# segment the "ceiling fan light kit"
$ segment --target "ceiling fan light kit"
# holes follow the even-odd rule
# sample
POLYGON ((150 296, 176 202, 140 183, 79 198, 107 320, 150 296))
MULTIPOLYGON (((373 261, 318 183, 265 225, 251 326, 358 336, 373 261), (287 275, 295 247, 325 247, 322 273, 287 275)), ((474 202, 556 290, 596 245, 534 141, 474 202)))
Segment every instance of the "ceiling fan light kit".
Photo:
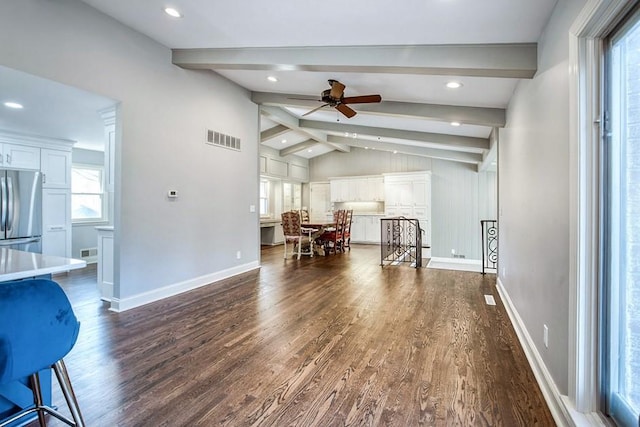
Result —
POLYGON ((348 118, 353 117, 358 113, 346 104, 374 103, 378 103, 382 101, 380 94, 349 97, 344 97, 344 91, 346 86, 338 81, 333 79, 328 79, 330 89, 324 90, 321 94, 321 99, 318 101, 324 104, 302 115, 306 116, 325 107, 329 106, 334 108, 348 118))

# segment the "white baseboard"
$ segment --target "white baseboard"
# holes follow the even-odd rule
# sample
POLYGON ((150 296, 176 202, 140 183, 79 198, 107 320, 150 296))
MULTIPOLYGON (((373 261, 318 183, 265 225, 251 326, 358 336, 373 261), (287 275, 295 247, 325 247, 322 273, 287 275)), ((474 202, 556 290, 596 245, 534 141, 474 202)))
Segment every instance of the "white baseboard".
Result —
POLYGON ((431 257, 427 268, 442 269, 462 271, 481 272, 482 270, 482 264, 481 260, 460 258, 431 257))
POLYGON ((563 397, 560 393, 523 322, 512 302, 500 278, 497 278, 497 288, 504 306, 511 321, 536 379, 540 387, 544 397, 555 421, 558 426, 576 426, 563 401, 563 397))
POLYGON ((209 284, 260 268, 258 260, 250 263, 245 264, 221 271, 180 282, 122 299, 116 298, 111 298, 111 304, 110 311, 121 312, 183 293, 209 284))

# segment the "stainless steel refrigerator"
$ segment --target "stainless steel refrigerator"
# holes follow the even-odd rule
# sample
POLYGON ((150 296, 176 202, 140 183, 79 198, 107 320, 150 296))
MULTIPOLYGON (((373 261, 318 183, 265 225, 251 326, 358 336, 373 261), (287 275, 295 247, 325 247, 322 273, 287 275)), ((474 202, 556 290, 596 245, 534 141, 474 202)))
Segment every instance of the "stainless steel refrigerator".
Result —
POLYGON ((6 247, 31 252, 42 253, 42 179, 41 172, 12 170, 0 170, 0 247, 6 247))

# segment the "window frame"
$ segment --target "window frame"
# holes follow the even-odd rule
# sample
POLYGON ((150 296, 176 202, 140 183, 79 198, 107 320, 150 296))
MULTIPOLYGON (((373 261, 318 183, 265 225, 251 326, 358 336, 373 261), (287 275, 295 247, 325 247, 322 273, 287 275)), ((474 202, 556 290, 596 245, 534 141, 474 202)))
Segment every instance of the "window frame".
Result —
POLYGON ((270 180, 264 178, 260 178, 259 185, 259 205, 258 203, 259 211, 259 216, 263 219, 268 218, 272 218, 273 216, 271 198, 271 188, 272 184, 270 180), (262 211, 262 203, 264 199, 266 208, 264 214, 262 211), (265 194, 263 198, 262 194, 262 186, 265 185, 265 194))
POLYGON ((71 170, 71 178, 73 181, 73 173, 74 169, 83 169, 96 170, 100 172, 101 182, 100 184, 101 188, 101 193, 89 193, 73 192, 73 182, 71 182, 71 218, 72 224, 80 224, 80 225, 108 223, 108 201, 106 189, 106 182, 105 169, 104 165, 81 163, 72 163, 71 170), (82 219, 73 217, 73 201, 74 195, 99 195, 102 202, 102 210, 100 218, 88 218, 82 219))
POLYGON ((616 44, 628 36, 632 30, 640 25, 640 7, 636 7, 625 15, 620 24, 614 28, 605 40, 603 92, 605 113, 601 166, 602 170, 601 213, 601 278, 600 288, 601 302, 601 314, 600 325, 602 333, 600 340, 601 376, 600 380, 601 408, 618 423, 625 425, 638 425, 639 419, 638 408, 633 406, 627 399, 626 385, 622 375, 626 366, 625 353, 621 347, 622 342, 626 340, 623 328, 626 313, 624 309, 626 286, 621 284, 622 279, 618 277, 626 267, 625 255, 620 250, 628 236, 620 217, 627 210, 626 189, 626 181, 620 181, 621 177, 626 171, 626 165, 622 162, 626 155, 627 138, 625 133, 627 129, 625 118, 619 113, 617 117, 612 113, 627 111, 624 94, 620 99, 620 92, 626 93, 627 87, 623 85, 627 82, 626 73, 628 69, 616 61, 621 58, 615 55, 616 44))

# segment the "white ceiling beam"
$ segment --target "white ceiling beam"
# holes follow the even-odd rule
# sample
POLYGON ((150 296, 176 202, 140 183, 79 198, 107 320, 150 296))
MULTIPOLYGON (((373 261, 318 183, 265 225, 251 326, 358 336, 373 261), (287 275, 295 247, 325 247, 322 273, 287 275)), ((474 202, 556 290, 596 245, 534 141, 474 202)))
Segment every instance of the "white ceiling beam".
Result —
POLYGON ((278 137, 290 131, 288 127, 279 124, 271 128, 265 130, 260 133, 260 137, 261 143, 266 141, 270 139, 278 137))
POLYGON ((219 69, 292 71, 385 73, 489 77, 506 78, 532 78, 537 70, 537 44, 533 43, 515 44, 430 45, 364 46, 249 48, 172 49, 172 63, 181 67, 192 69, 219 69))
POLYGON ((497 166, 498 146, 499 130, 494 127, 489 138, 490 145, 490 149, 483 155, 483 159, 482 163, 478 165, 478 172, 491 171, 497 171, 497 166))
POLYGON ((469 153, 457 151, 420 147, 376 141, 366 140, 355 138, 344 137, 329 135, 329 140, 333 142, 340 142, 355 147, 373 149, 391 152, 395 152, 410 155, 446 160, 472 164, 478 165, 482 160, 482 155, 475 153, 469 153))
POLYGON ((474 151, 489 150, 489 140, 484 138, 471 137, 432 133, 404 130, 353 125, 339 123, 307 120, 302 119, 298 121, 301 128, 312 129, 324 131, 343 132, 356 133, 356 134, 408 140, 441 145, 448 147, 453 147, 471 149, 474 151))
POLYGON ((288 155, 294 154, 298 152, 303 151, 319 143, 313 139, 310 139, 283 149, 278 152, 281 157, 285 157, 288 155))
POLYGON ((350 147, 337 143, 332 143, 327 140, 327 135, 320 132, 316 132, 300 127, 298 119, 285 111, 277 107, 261 106, 261 114, 265 115, 271 120, 292 130, 297 131, 318 142, 327 145, 333 149, 343 152, 350 152, 350 147))
MULTIPOLYGON (((358 104, 356 108, 358 112, 409 118, 417 118, 449 122, 456 121, 461 123, 493 127, 504 127, 506 120, 506 109, 496 108, 457 106, 389 101, 382 101, 381 103, 363 104, 358 104)), ((260 105, 287 106, 293 107, 314 108, 320 105, 317 97, 305 95, 271 93, 263 92, 252 92, 251 97, 252 101, 260 105)))

